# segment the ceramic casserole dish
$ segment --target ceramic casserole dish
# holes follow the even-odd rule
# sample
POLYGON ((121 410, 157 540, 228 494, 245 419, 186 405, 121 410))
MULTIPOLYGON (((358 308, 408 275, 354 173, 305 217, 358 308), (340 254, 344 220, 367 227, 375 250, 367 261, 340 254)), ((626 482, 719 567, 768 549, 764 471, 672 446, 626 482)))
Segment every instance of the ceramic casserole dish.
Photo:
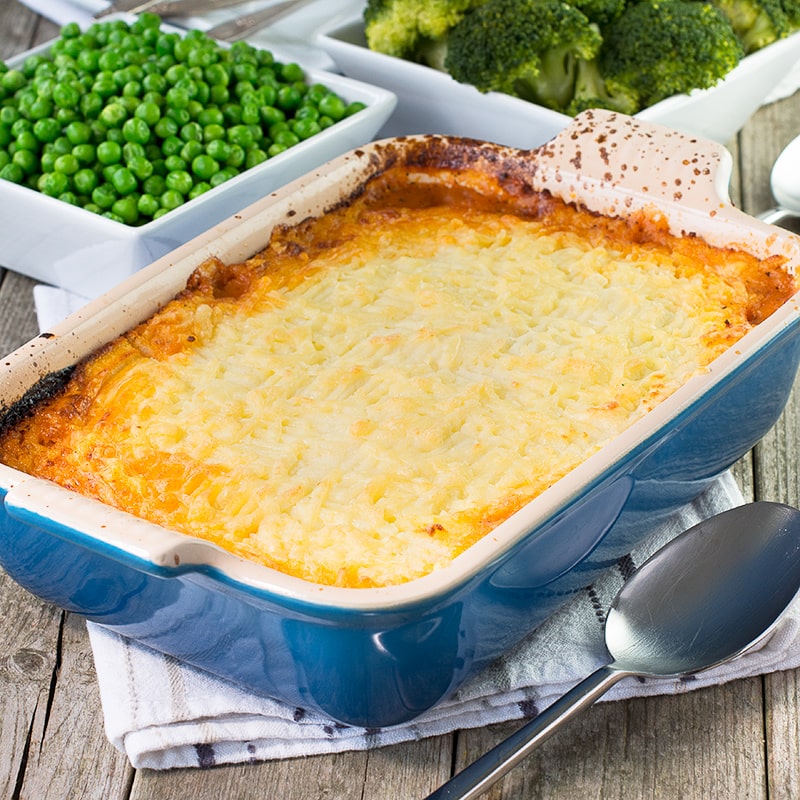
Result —
MULTIPOLYGON (((654 520, 696 496, 768 432, 783 409, 800 360, 797 298, 792 297, 682 388, 440 570, 399 585, 360 589, 314 584, 238 558, 209 543, 165 529, 0 464, 0 563, 12 578, 43 599, 256 692, 324 714, 344 724, 379 727, 405 722, 430 708, 533 629, 647 534, 654 520)), ((543 190, 611 217, 656 210, 678 235, 701 236, 713 245, 735 246, 759 256, 781 255, 793 273, 800 264, 800 239, 735 210, 727 197, 731 158, 722 146, 624 116, 595 111, 582 114, 561 134, 535 151, 520 151, 482 142, 423 136, 380 141, 346 154, 253 205, 178 249, 168 260, 157 261, 58 326, 6 357, 0 383, 0 410, 12 408, 19 399, 153 313, 182 289, 193 270, 210 256, 238 262, 265 247, 274 226, 315 216, 347 199, 390 164, 418 165, 448 155, 438 166, 457 171, 466 163, 481 164, 522 191, 543 190)))

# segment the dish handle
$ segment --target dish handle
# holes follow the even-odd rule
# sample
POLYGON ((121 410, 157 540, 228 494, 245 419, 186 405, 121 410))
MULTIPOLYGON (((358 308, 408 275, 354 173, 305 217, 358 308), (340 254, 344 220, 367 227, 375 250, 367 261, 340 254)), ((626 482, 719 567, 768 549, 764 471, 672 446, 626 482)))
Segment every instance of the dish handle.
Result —
POLYGON ((729 192, 733 158, 724 146, 716 142, 607 110, 591 109, 580 114, 558 135, 535 151, 540 166, 539 175, 540 188, 549 188, 568 202, 578 202, 599 213, 616 216, 627 215, 636 210, 662 204, 714 214, 725 208, 732 208, 729 192))

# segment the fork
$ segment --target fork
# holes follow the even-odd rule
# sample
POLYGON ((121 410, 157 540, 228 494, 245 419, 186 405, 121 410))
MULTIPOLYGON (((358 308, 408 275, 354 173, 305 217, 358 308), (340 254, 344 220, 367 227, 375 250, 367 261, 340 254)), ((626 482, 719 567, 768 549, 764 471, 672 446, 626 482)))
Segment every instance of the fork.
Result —
MULTIPOLYGON (((229 8, 246 3, 249 0, 114 0, 107 7, 96 14, 94 18, 99 19, 113 13, 124 12, 134 14, 146 11, 157 14, 162 17, 185 17, 229 8)), ((284 1, 220 24, 207 31, 208 36, 224 41, 234 41, 263 28, 309 3, 312 0, 284 0, 284 1)))
POLYGON ((313 0, 283 0, 283 1, 252 13, 239 16, 233 19, 219 24, 207 30, 207 35, 218 40, 232 42, 242 39, 251 34, 264 28, 310 3, 313 0))

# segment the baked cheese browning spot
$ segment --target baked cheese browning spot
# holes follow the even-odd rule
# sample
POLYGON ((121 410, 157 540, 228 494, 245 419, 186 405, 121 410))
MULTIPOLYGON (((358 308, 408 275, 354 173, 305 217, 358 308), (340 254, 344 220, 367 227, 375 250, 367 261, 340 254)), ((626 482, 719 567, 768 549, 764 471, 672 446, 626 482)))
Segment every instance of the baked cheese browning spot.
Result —
POLYGON ((503 208, 400 205, 380 207, 372 197, 275 235, 271 247, 238 266, 211 261, 198 269, 183 293, 159 313, 79 367, 66 389, 0 439, 0 460, 174 529, 210 540, 237 554, 312 581, 356 587, 381 586, 407 581, 441 567, 595 452, 704 368, 787 296, 794 286, 778 262, 765 264, 746 254, 712 248, 699 240, 670 237, 657 219, 608 220, 547 200, 541 213, 520 218, 503 208))

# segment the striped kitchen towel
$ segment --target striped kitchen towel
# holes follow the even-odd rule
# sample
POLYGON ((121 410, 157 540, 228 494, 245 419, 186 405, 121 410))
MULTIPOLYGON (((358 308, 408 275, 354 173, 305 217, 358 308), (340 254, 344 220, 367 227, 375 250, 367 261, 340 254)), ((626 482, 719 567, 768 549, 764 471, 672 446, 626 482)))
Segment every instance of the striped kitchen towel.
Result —
MULTIPOLYGON (((446 701, 409 723, 378 730, 344 726, 309 711, 257 696, 89 622, 107 734, 114 745, 128 755, 133 766, 155 769, 206 766, 365 749, 425 738, 467 728, 534 716, 602 663, 605 656, 603 626, 605 612, 630 571, 671 538, 702 519, 744 502, 731 473, 725 473, 703 494, 660 525, 644 543, 553 616, 534 633, 446 701)), ((800 665, 800 609, 796 603, 764 646, 732 662, 688 679, 628 679, 615 686, 604 699, 682 692, 739 678, 800 665)))

